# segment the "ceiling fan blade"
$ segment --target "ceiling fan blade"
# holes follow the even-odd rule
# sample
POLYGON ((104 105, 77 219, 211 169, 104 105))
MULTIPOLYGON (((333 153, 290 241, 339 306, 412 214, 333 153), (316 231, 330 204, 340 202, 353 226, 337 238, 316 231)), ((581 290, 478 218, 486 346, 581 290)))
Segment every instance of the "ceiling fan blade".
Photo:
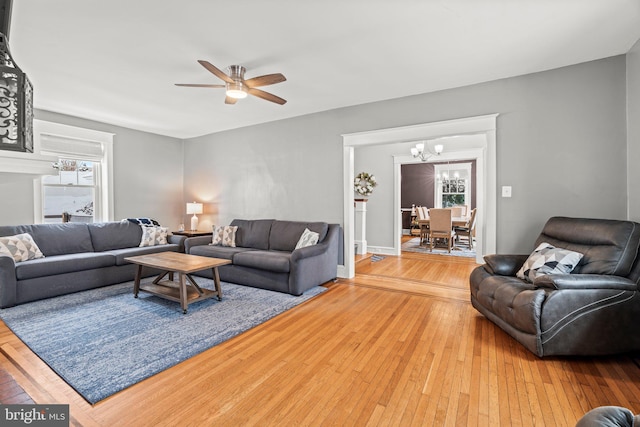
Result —
POLYGON ((175 84, 176 86, 189 87, 195 87, 214 88, 225 88, 225 85, 215 84, 175 84))
POLYGON ((225 104, 234 104, 236 103, 238 99, 237 98, 229 97, 231 96, 226 96, 225 100, 225 104))
POLYGON ((209 71, 218 77, 222 80, 229 83, 234 83, 234 80, 225 73, 207 61, 202 60, 198 60, 199 63, 209 71))
POLYGON ((249 88, 248 91, 250 94, 261 98, 281 105, 285 104, 287 101, 277 96, 267 92, 257 89, 253 88, 249 88))
POLYGON ((250 87, 257 87, 270 85, 286 81, 285 76, 279 73, 275 73, 277 74, 272 74, 260 76, 245 80, 245 84, 250 87))

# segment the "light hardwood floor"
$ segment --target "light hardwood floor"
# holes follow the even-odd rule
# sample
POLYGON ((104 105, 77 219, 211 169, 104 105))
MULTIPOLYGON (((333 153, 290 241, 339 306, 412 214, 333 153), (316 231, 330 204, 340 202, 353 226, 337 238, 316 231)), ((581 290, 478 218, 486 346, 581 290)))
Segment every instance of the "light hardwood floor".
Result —
POLYGON ((329 291, 250 331, 91 406, 61 380, 0 322, 0 368, 7 370, 37 403, 70 403, 73 425, 96 426, 284 426, 293 425, 388 426, 428 425, 471 426, 572 426, 587 410, 600 405, 622 405, 640 413, 640 369, 629 356, 590 358, 562 358, 538 359, 473 309, 468 299, 468 275, 476 264, 470 259, 406 253, 399 257, 386 257, 376 263, 365 257, 358 261, 356 278, 328 284, 329 291))

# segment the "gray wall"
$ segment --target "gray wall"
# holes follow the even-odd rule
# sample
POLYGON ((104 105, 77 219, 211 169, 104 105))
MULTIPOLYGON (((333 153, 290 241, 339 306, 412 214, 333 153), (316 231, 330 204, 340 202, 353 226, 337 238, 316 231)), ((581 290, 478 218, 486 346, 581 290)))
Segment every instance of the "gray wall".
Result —
POLYGON ((636 221, 640 221, 640 191, 638 191, 640 184, 640 148, 640 40, 638 40, 627 55, 627 130, 628 152, 628 183, 629 219, 636 221))
MULTIPOLYGON (((536 236, 547 218, 554 215, 623 219, 627 217, 625 55, 539 73, 448 90, 335 110, 201 137, 185 142, 185 188, 188 196, 209 202, 210 212, 205 220, 224 224, 237 217, 250 218, 267 217, 342 222, 342 134, 495 113, 499 113, 497 137, 497 186, 509 185, 513 186, 513 198, 498 200, 498 252, 529 252, 536 236)), ((367 222, 369 246, 393 247, 392 170, 394 148, 377 154, 381 146, 356 149, 355 169, 375 174, 379 184, 369 201, 367 222)))
MULTIPOLYGON (((498 198, 497 215, 497 252, 529 252, 534 239, 548 217, 558 215, 615 218, 626 219, 625 57, 619 56, 584 64, 415 97, 420 104, 415 106, 426 118, 423 122, 440 120, 444 111, 451 118, 498 113, 497 150, 497 184, 513 186, 513 198, 498 198)), ((393 247, 390 217, 391 194, 370 198, 368 222, 374 228, 368 231, 368 245, 393 247)), ((355 168, 374 172, 380 168, 386 175, 375 173, 379 181, 392 180, 388 167, 373 162, 355 168)))
POLYGON ((340 121, 339 112, 328 112, 317 115, 305 116, 290 120, 269 123, 200 137, 185 142, 185 199, 201 201, 205 204, 205 213, 199 218, 203 228, 214 224, 226 224, 235 218, 270 218, 300 220, 319 220, 337 223, 342 222, 342 150, 341 139, 335 132, 335 123, 340 121))
MULTIPOLYGON (((617 218, 627 218, 627 166, 626 81, 629 87, 629 161, 640 158, 638 139, 638 95, 638 45, 627 58, 620 56, 544 72, 443 91, 334 110, 195 138, 184 142, 174 139, 43 111, 36 111, 36 118, 115 133, 115 217, 152 216, 172 228, 179 222, 189 223, 183 207, 185 200, 205 201, 205 213, 200 216, 203 229, 214 223, 224 224, 235 218, 275 218, 342 222, 343 209, 342 134, 495 113, 499 113, 497 137, 497 184, 513 186, 513 198, 498 200, 498 252, 529 252, 533 240, 548 217, 554 215, 617 218)), ((387 155, 375 156, 381 146, 356 149, 356 169, 374 173, 380 184, 370 199, 367 238, 369 245, 387 247, 393 246, 392 195, 392 159, 387 155)), ((0 176, 0 224, 17 224, 33 221, 32 179, 0 176)), ((629 194, 630 217, 640 217, 640 197, 629 194)), ((640 173, 631 168, 628 181, 635 183, 640 173)), ((390 147, 387 154, 405 151, 390 147)))
MULTIPOLYGON (((116 220, 128 217, 146 216, 155 218, 162 224, 174 229, 181 222, 186 221, 185 208, 183 197, 183 142, 177 139, 124 128, 36 109, 34 116, 38 119, 101 131, 115 133, 113 151, 114 159, 114 211, 116 220)), ((0 225, 8 225, 33 223, 33 177, 9 174, 0 174, 0 198, 2 205, 0 212, 0 225)))

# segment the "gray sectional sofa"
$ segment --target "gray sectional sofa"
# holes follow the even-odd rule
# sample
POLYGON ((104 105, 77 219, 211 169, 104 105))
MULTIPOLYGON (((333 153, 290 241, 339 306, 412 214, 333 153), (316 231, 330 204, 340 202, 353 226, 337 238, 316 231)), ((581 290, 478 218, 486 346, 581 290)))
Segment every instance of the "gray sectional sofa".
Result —
MULTIPOLYGON (((11 236, 24 233, 29 233, 45 257, 17 262, 11 257, 0 253, 0 309, 31 301, 133 280, 135 276, 136 266, 125 261, 125 257, 167 251, 183 252, 185 236, 168 236, 167 244, 139 247, 143 232, 139 225, 127 221, 123 222, 44 224, 11 226, 0 226, 0 236, 11 236)), ((146 268, 143 275, 148 276, 158 272, 146 268)))
MULTIPOLYGON (((219 267, 220 278, 223 281, 287 293, 298 296, 312 287, 328 282, 336 278, 340 252, 341 230, 340 225, 321 222, 307 222, 266 219, 250 220, 234 219, 230 225, 238 227, 235 238, 235 247, 212 245, 212 236, 189 237, 185 242, 185 253, 231 260, 231 264, 219 267), (297 243, 306 228, 319 234, 318 244, 302 248, 295 249, 297 243)), ((195 274, 211 278, 211 271, 203 271, 195 274)))

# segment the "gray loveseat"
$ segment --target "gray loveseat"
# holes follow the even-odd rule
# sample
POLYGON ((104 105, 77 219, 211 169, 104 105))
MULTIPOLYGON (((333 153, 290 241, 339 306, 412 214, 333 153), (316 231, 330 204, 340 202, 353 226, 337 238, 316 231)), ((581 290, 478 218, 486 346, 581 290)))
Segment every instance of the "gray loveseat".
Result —
POLYGON ((638 319, 640 319, 640 296, 638 284, 640 277, 640 258, 638 254, 640 243, 640 224, 628 221, 555 217, 548 220, 533 247, 545 242, 556 247, 582 253, 583 257, 570 274, 547 274, 539 276, 530 283, 516 277, 516 273, 530 255, 490 255, 485 257, 485 264, 476 268, 470 276, 471 302, 475 308, 532 352, 541 357, 555 355, 600 355, 620 353, 640 350, 640 336, 637 332, 638 319))
MULTIPOLYGON (((138 224, 126 222, 43 224, 11 226, 0 226, 0 236, 10 236, 25 233, 29 233, 45 257, 16 263, 12 257, 0 254, 0 309, 31 301, 133 280, 135 276, 136 266, 124 261, 124 257, 167 251, 183 251, 185 236, 169 236, 167 244, 152 246, 138 247, 142 237, 142 231, 138 224)), ((145 276, 157 273, 151 269, 145 269, 145 276)))
MULTIPOLYGON (((236 247, 211 245, 212 236, 189 237, 185 242, 185 253, 231 260, 231 264, 219 267, 219 273, 222 281, 282 292, 298 296, 308 289, 327 282, 336 278, 339 253, 339 246, 341 229, 339 225, 320 222, 306 222, 265 219, 250 220, 234 219, 230 225, 238 227, 235 240, 236 247), (319 233, 319 241, 315 245, 297 249, 294 248, 305 229, 319 233)), ((195 274, 211 278, 211 271, 203 271, 195 274)))

